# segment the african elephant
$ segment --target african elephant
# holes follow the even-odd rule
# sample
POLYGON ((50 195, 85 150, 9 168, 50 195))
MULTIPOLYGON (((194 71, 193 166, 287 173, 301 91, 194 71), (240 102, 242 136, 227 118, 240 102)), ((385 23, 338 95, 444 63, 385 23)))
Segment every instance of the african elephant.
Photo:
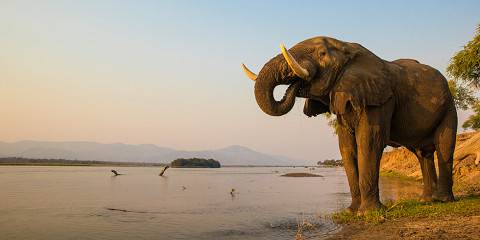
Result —
POLYGON ((273 116, 284 115, 292 109, 296 97, 306 98, 303 112, 309 117, 328 112, 336 115, 338 123, 338 137, 340 150, 349 184, 352 202, 347 210, 361 214, 369 210, 384 207, 379 199, 379 189, 378 185, 380 160, 384 149, 387 145, 395 147, 404 146, 417 155, 420 164, 424 183, 422 199, 426 201, 438 200, 445 201, 455 200, 452 191, 452 164, 456 138, 457 122, 456 108, 446 80, 438 70, 411 59, 401 59, 390 62, 380 58, 359 44, 346 42, 327 37, 316 37, 298 43, 288 50, 281 44, 281 53, 268 61, 257 75, 242 64, 243 69, 249 78, 255 81, 254 94, 259 107, 266 113, 273 116), (274 100, 273 90, 278 85, 289 85, 281 101, 274 100), (433 155, 436 150, 438 159, 438 180, 433 155))

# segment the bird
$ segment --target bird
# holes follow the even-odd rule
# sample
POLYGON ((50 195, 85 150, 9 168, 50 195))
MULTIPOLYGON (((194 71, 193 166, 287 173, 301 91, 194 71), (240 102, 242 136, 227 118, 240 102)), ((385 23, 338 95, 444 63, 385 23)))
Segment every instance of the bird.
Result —
POLYGON ((124 175, 117 172, 117 171, 112 169, 111 172, 115 175, 113 176, 124 175))
POLYGON ((232 188, 230 193, 233 197, 235 194, 235 190, 236 189, 232 188))
POLYGON ((166 166, 165 166, 163 170, 160 172, 159 176, 163 176, 165 172, 169 167, 168 165, 166 166))
POLYGON ((186 187, 184 186, 182 186, 182 190, 186 190, 186 187))

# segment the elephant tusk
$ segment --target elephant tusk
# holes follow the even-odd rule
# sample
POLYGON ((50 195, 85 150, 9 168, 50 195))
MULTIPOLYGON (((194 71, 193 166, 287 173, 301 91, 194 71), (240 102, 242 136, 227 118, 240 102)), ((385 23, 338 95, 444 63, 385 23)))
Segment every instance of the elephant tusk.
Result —
POLYGON ((286 60, 288 64, 295 74, 296 75, 301 78, 307 80, 309 76, 309 72, 298 63, 295 59, 289 52, 285 47, 284 44, 280 44, 280 48, 284 57, 286 60))
POLYGON ((256 74, 251 71, 242 63, 241 65, 245 74, 247 75, 247 77, 254 81, 256 81, 257 77, 257 74, 256 74))

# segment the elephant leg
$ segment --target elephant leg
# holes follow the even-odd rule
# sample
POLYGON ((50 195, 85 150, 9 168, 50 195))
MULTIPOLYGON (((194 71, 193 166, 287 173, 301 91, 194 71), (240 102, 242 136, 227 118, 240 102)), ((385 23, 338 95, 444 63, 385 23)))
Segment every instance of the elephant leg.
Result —
POLYGON ((427 202, 433 202, 433 195, 436 191, 437 185, 437 177, 434 160, 434 152, 435 150, 432 145, 432 148, 415 149, 415 151, 413 151, 417 157, 418 161, 419 161, 422 173, 423 183, 423 192, 421 200, 427 202))
POLYGON ((360 213, 373 209, 384 208, 384 205, 380 202, 378 180, 379 182, 379 174, 380 162, 384 147, 389 138, 390 129, 390 125, 393 109, 393 100, 390 100, 382 106, 378 107, 367 107, 361 114, 355 131, 357 147, 359 178, 359 185, 361 196, 361 204, 359 210, 360 213))
POLYGON ((349 185, 352 201, 351 205, 347 209, 347 211, 352 212, 356 212, 360 206, 361 202, 361 198, 359 186, 359 182, 357 160, 357 149, 355 137, 352 132, 341 126, 341 119, 339 116, 338 119, 340 126, 337 130, 338 135, 340 152, 343 160, 343 163, 347 177, 349 185))
POLYGON ((439 171, 438 182, 438 189, 436 198, 441 201, 453 201, 454 199, 452 188, 453 186, 453 156, 456 142, 457 118, 456 110, 452 107, 447 113, 445 117, 437 128, 435 132, 434 138, 435 146, 437 153, 439 171))

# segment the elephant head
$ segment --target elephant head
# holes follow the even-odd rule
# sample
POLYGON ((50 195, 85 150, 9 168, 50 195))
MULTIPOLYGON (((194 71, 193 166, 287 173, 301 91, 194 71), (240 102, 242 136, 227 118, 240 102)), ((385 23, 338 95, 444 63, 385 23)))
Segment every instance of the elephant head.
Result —
MULTIPOLYGON (((249 70, 246 66, 242 64, 243 70, 249 78, 255 81, 255 94, 256 100, 260 108, 266 113, 273 116, 279 116, 288 113, 292 108, 295 102, 295 97, 300 97, 307 98, 305 108, 310 108, 313 106, 323 107, 328 109, 328 94, 330 89, 349 63, 355 56, 362 47, 357 44, 343 42, 332 38, 324 37, 316 37, 299 43, 288 50, 282 45, 280 47, 282 53, 276 56, 266 63, 261 70, 258 75, 249 70), (279 85, 289 85, 283 97, 280 101, 276 101, 273 94, 274 88, 279 85), (315 102, 308 102, 312 100, 315 102)), ((304 113, 308 115, 312 113, 307 113, 304 108, 304 113)), ((329 110, 322 110, 319 112, 325 112, 329 110)))

